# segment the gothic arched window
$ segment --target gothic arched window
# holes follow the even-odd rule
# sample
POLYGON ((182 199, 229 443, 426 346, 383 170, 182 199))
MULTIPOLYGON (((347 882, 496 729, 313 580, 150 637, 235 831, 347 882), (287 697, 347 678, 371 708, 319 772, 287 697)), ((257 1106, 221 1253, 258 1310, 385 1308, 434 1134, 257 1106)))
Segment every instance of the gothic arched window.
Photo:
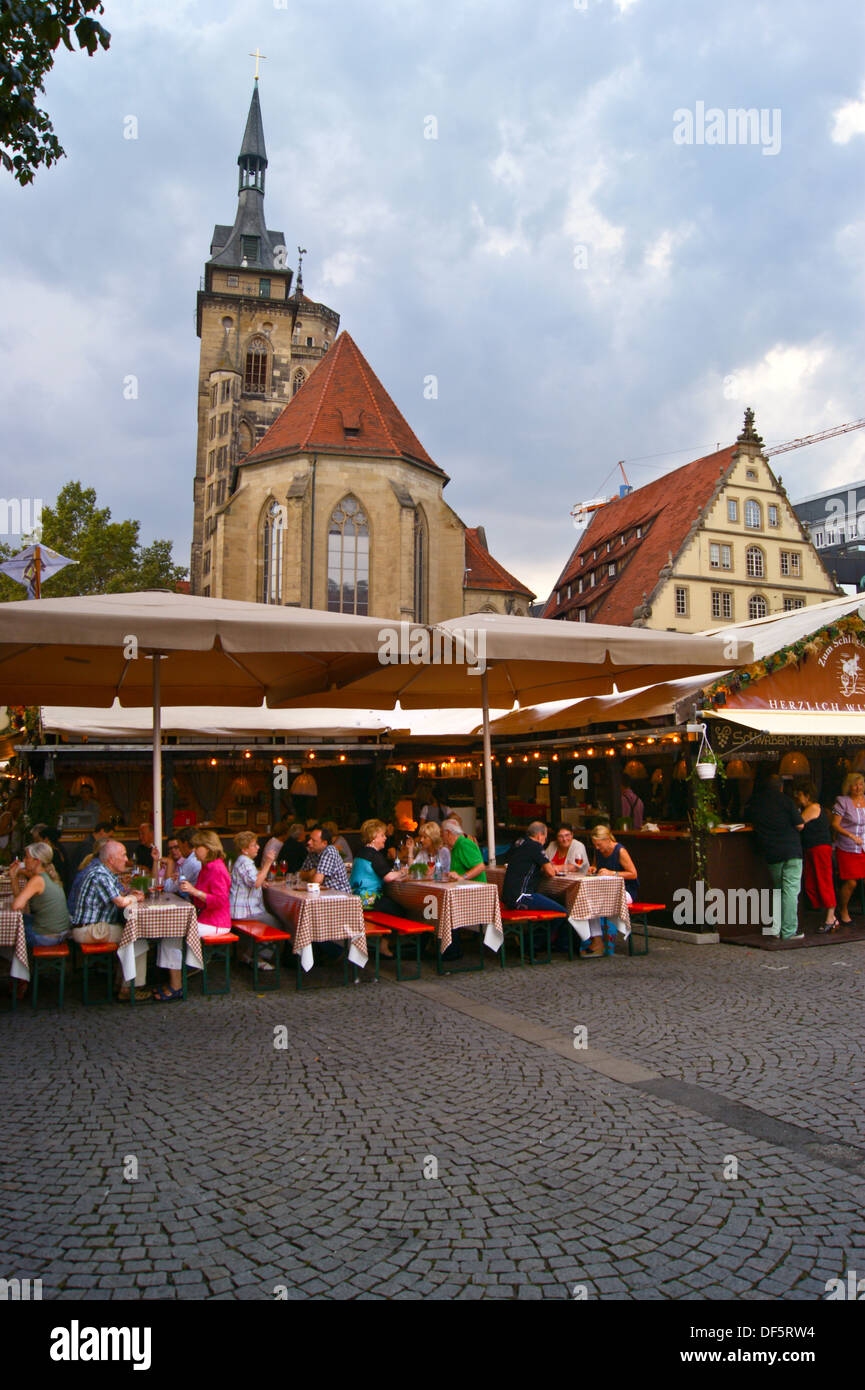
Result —
POLYGON ((416 622, 424 623, 428 622, 428 552, 429 544, 427 523, 422 508, 416 508, 414 516, 414 555, 413 559, 414 617, 416 622))
POLYGON ((367 519, 356 498, 350 494, 338 504, 331 516, 328 531, 327 576, 327 607, 329 611, 353 613, 368 616, 369 596, 369 529, 367 519))
POLYGON ((264 394, 266 390, 267 378, 268 350, 268 342, 263 336, 257 335, 251 339, 246 354, 244 380, 244 392, 255 394, 264 394))
POLYGON ((298 369, 294 374, 292 382, 292 396, 296 395, 305 382, 306 380, 306 375, 302 370, 298 369))
POLYGON ((283 561, 284 547, 285 515, 284 508, 274 500, 268 507, 264 522, 262 592, 262 601, 266 603, 279 604, 282 600, 283 561))

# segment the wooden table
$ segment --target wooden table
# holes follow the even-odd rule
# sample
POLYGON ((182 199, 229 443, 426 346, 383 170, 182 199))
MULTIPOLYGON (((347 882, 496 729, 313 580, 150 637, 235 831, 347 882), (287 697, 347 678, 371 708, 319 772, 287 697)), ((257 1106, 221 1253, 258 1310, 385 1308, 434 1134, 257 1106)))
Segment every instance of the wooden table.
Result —
POLYGON ((349 959, 362 968, 368 963, 368 953, 362 904, 360 896, 322 889, 318 894, 310 893, 306 887, 296 888, 264 882, 263 893, 266 909, 281 921, 291 933, 293 954, 300 955, 303 968, 307 971, 313 966, 312 942, 350 940, 349 959))
POLYGON ((407 879, 400 881, 392 881, 387 886, 388 894, 407 908, 420 921, 428 922, 438 938, 442 952, 451 945, 453 931, 464 926, 478 930, 485 928, 484 943, 495 951, 500 948, 503 938, 499 897, 495 884, 487 883, 407 879))
POLYGON ((135 976, 135 942, 144 939, 174 939, 185 941, 187 966, 203 970, 203 959, 196 910, 187 899, 177 895, 163 893, 133 904, 124 910, 125 923, 118 947, 118 956, 124 980, 131 981, 135 976))
MULTIPOLYGON (((627 881, 608 875, 570 875, 544 876, 540 878, 536 890, 540 894, 554 898, 564 898, 564 907, 575 930, 584 939, 589 935, 602 935, 600 917, 607 917, 616 922, 620 934, 626 939, 631 930, 626 897, 627 881), (577 922, 586 929, 586 937, 577 926, 577 922)), ((487 874, 501 892, 506 871, 504 867, 487 868, 487 874)))

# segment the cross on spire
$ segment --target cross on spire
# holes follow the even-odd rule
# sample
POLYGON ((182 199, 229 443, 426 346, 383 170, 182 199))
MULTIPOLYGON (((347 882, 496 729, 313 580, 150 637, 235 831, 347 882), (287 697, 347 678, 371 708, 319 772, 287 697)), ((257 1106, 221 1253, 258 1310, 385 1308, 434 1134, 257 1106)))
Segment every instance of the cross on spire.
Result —
POLYGON ((259 77, 259 63, 263 60, 267 60, 266 55, 261 55, 258 45, 254 53, 250 53, 249 56, 255 58, 256 62, 256 67, 254 76, 254 80, 258 83, 259 77))

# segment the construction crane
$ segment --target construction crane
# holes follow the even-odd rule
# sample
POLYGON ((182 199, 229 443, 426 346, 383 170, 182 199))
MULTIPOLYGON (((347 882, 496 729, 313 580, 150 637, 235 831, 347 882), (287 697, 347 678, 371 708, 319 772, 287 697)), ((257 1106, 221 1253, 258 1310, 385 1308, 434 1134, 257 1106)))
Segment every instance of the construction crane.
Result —
MULTIPOLYGON (((809 435, 762 450, 765 457, 771 457, 860 429, 865 427, 865 418, 809 435)), ((631 491, 631 487, 625 474, 624 461, 619 461, 617 465, 621 470, 624 483, 616 497, 597 498, 578 503, 571 509, 570 514, 574 519, 575 529, 582 529, 587 525, 590 514, 631 491)))

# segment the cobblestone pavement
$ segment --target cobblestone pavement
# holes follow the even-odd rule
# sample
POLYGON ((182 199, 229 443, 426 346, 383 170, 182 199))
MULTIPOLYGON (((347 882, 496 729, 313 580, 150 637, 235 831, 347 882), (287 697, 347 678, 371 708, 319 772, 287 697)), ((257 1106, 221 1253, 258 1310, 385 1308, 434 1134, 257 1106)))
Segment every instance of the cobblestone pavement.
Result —
POLYGON ((76 982, 63 1011, 0 1013, 4 1092, 0 1242, 3 1276, 42 1278, 45 1299, 489 1298, 588 1298, 810 1300, 824 1296, 826 1280, 865 1266, 865 1146, 852 1096, 861 1050, 861 998, 865 945, 787 954, 780 972, 765 969, 768 953, 652 942, 651 955, 449 976, 440 981, 427 968, 420 986, 382 984, 295 992, 290 976, 279 993, 256 997, 239 969, 230 999, 191 997, 186 1004, 80 1007, 76 982), (588 1051, 573 1048, 575 1025, 588 1029, 588 1051))

